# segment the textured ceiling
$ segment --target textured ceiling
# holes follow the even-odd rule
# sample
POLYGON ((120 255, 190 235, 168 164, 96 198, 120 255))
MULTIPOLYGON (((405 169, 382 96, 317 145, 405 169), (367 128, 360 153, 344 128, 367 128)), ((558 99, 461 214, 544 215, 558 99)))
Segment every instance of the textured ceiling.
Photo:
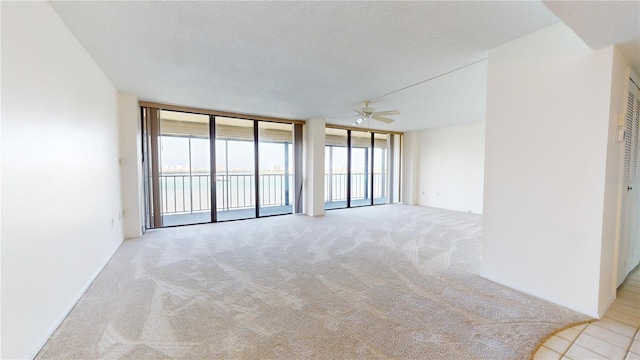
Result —
MULTIPOLYGON (((372 99, 483 59, 488 49, 559 21, 542 3, 529 1, 519 2, 144 2, 127 1, 123 2, 54 2, 50 4, 119 90, 134 93, 142 100, 267 116, 302 119, 325 117, 332 123, 351 124, 353 119, 341 118, 366 99, 372 99)), ((398 109, 401 113, 394 124, 371 123, 372 128, 406 131, 484 120, 486 94, 486 60, 436 79, 380 99, 370 105, 378 110, 398 109)))
POLYGON ((626 58, 632 65, 636 73, 640 74, 640 1, 555 1, 542 1, 545 5, 559 17, 568 26, 589 46, 595 50, 611 45, 618 45, 626 58))

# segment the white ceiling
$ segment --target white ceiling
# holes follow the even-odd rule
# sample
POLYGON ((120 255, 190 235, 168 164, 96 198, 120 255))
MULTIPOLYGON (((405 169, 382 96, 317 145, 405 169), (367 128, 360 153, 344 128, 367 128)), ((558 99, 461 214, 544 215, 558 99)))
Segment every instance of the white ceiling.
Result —
POLYGON ((626 59, 630 62, 636 73, 640 74, 640 1, 547 1, 542 2, 569 27, 590 47, 595 50, 611 45, 618 45, 626 59))
POLYGON ((406 131, 484 120, 486 92, 486 50, 559 21, 542 3, 536 1, 456 2, 93 2, 54 2, 50 4, 119 90, 136 94, 142 100, 258 115, 300 119, 325 116, 328 122, 349 125, 354 119, 340 117, 352 114, 351 108, 360 106, 361 101, 374 98, 476 62, 472 65, 438 78, 382 98, 370 105, 377 110, 399 109, 401 113, 394 124, 371 123, 371 128, 406 131))

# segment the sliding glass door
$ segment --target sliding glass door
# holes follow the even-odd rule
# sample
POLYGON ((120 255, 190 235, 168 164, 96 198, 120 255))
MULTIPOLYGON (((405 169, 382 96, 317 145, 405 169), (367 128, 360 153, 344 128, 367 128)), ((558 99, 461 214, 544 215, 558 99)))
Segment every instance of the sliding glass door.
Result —
POLYGON ((290 214, 293 212, 293 161, 293 126, 289 124, 266 122, 258 122, 258 130, 259 185, 259 216, 290 214))
POLYGON ((389 144, 389 135, 387 134, 374 133, 373 152, 373 204, 383 204, 387 203, 388 181, 388 169, 387 165, 390 161, 387 157, 389 144))
POLYGON ((236 220, 256 217, 256 194, 254 121, 241 119, 219 117, 215 117, 215 136, 216 140, 215 155, 216 199, 217 221, 236 220))
POLYGON ((371 140, 372 134, 368 132, 351 131, 351 160, 350 203, 351 207, 371 205, 371 140))
POLYGON ((325 139, 325 173, 324 177, 325 183, 324 195, 325 209, 347 208, 348 170, 348 134, 347 130, 330 128, 326 128, 325 139))
POLYGON ((142 120, 142 134, 145 210, 145 227, 152 228, 244 219, 266 216, 288 214, 302 211, 302 124, 294 120, 290 123, 278 120, 254 120, 169 110, 143 106, 141 110, 142 120))
POLYGON ((159 171, 158 178, 161 222, 163 226, 183 225, 210 222, 211 218, 210 193, 211 193, 209 148, 210 144, 209 135, 209 116, 172 111, 160 110, 159 115, 159 171))
MULTIPOLYGON (((143 106, 141 110, 143 131, 143 160, 145 180, 146 218, 145 225, 150 228, 234 220, 302 212, 302 124, 294 121, 288 122, 277 119, 249 119, 205 114, 143 106)), ((398 202, 400 177, 400 135, 335 128, 325 128, 325 209, 332 209, 398 202)))
POLYGON ((399 165, 400 135, 333 128, 326 128, 325 141, 325 209, 332 209, 398 202, 400 173, 399 165))

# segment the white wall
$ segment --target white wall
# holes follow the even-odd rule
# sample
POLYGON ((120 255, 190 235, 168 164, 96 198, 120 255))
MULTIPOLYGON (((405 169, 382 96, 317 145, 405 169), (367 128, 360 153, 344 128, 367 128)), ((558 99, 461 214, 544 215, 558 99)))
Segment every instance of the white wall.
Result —
POLYGON ((419 151, 419 205, 467 212, 482 213, 483 207, 483 192, 484 170, 485 122, 468 124, 428 130, 420 132, 419 151))
POLYGON ((122 227, 119 217, 121 206, 118 158, 118 92, 46 2, 2 2, 2 154, 2 245, 2 299, 1 305, 2 351, 0 357, 8 359, 32 357, 74 304, 85 288, 122 242, 122 227))
POLYGON ((419 175, 420 149, 419 145, 420 137, 420 133, 415 131, 405 132, 402 138, 402 149, 401 184, 401 189, 400 200, 403 204, 410 205, 414 205, 418 203, 418 187, 419 175))
POLYGON ((321 118, 314 118, 306 121, 303 127, 303 135, 304 139, 303 144, 303 206, 307 215, 312 216, 320 216, 324 215, 324 164, 325 156, 324 152, 325 148, 325 119, 321 118))
POLYGON ((121 194, 124 236, 128 239, 141 236, 144 222, 144 197, 141 150, 141 128, 140 109, 137 97, 133 94, 118 92, 119 146, 122 196, 121 194))
POLYGON ((605 210, 605 181, 611 117, 610 110, 613 52, 612 47, 593 52, 566 26, 558 24, 489 50, 485 167, 484 222, 482 276, 597 317, 615 294, 607 283, 601 284, 601 264, 609 263, 611 254, 603 252, 603 230, 603 214, 605 210))

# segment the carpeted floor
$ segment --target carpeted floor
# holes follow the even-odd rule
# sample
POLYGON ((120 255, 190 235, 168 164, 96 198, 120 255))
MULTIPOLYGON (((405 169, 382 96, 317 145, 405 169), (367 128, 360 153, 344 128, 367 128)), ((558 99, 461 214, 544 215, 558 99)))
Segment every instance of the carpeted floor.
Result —
POLYGON ((453 359, 527 359, 537 343, 550 333, 571 323, 588 320, 586 316, 494 283, 479 277, 482 216, 411 206, 389 205, 330 211, 320 218, 295 215, 149 231, 142 238, 125 242, 105 269, 38 355, 39 359, 153 358, 337 359, 356 358, 453 359))

